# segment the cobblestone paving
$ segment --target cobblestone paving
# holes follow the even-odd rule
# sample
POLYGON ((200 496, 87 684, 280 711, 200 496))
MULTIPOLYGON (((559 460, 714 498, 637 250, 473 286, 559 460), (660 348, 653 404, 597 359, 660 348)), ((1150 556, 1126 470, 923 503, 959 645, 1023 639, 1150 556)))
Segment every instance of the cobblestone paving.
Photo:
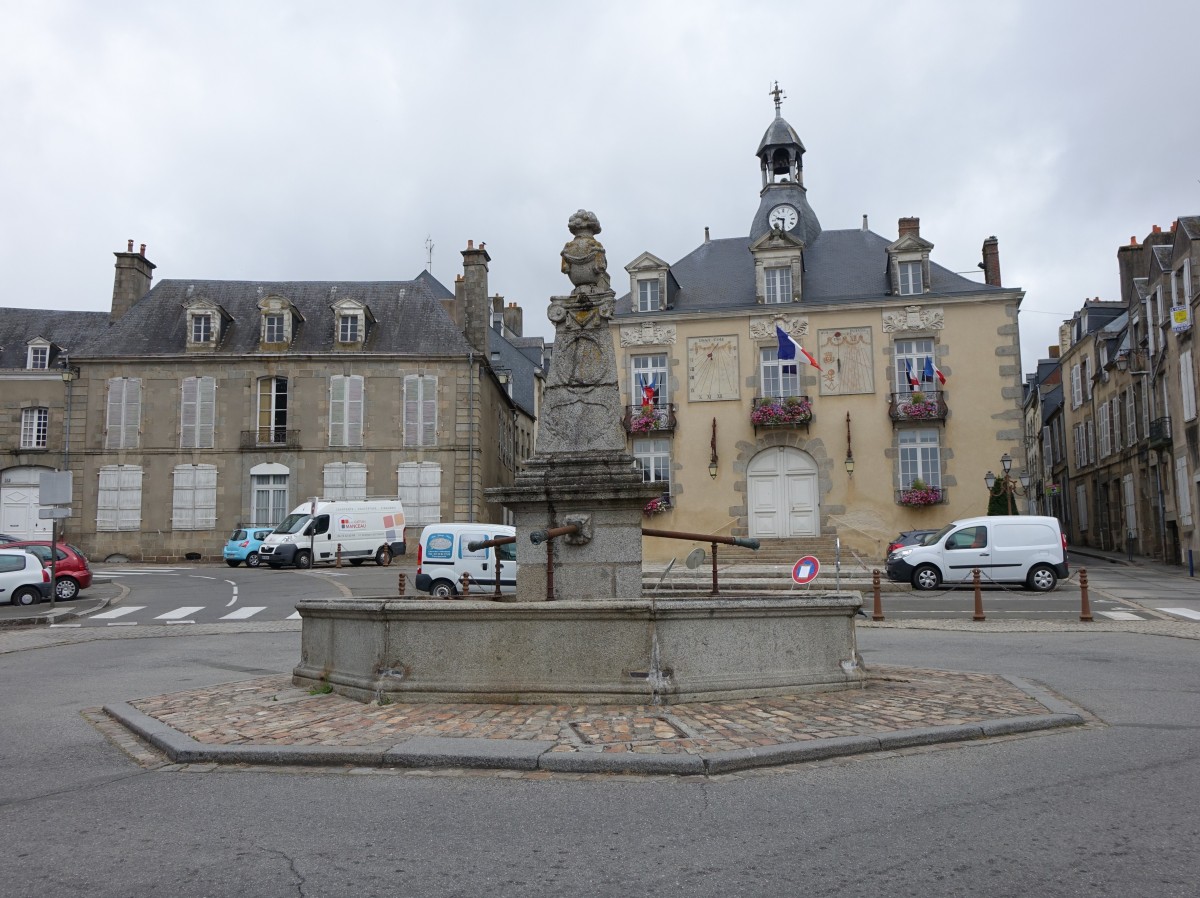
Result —
POLYGON ((1003 678, 994 675, 876 667, 865 689, 820 694, 661 706, 446 704, 364 704, 333 694, 314 695, 291 684, 287 676, 275 676, 130 702, 134 707, 202 743, 232 745, 315 745, 349 747, 389 745, 417 736, 551 741, 558 752, 631 752, 657 754, 716 752, 924 727, 942 726, 1049 713, 1044 707, 1003 678))

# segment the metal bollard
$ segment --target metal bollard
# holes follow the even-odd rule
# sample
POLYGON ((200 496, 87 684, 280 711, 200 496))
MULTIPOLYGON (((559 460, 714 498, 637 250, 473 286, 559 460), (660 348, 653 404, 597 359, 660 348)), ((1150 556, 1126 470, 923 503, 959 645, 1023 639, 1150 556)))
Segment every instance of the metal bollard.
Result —
POLYGON ((342 562, 341 557, 342 551, 342 547, 339 542, 336 547, 335 567, 339 568, 342 567, 342 562))
POLYGON ((469 573, 464 572, 460 579, 461 593, 464 597, 469 593, 471 580, 469 573))
POLYGON ((1088 579, 1086 569, 1080 569, 1079 576, 1079 582, 1081 594, 1081 606, 1080 621, 1085 622, 1093 622, 1093 618, 1090 606, 1088 591, 1088 579))
POLYGON ((403 572, 398 574, 398 595, 402 597, 406 594, 406 576, 403 572))
POLYGON ((882 621, 885 619, 882 608, 881 597, 881 572, 877 569, 873 571, 872 579, 873 589, 873 604, 872 621, 882 621))
POLYGON ((986 620, 983 610, 981 591, 981 576, 979 568, 974 568, 972 574, 974 589, 974 608, 973 621, 982 621, 986 620))

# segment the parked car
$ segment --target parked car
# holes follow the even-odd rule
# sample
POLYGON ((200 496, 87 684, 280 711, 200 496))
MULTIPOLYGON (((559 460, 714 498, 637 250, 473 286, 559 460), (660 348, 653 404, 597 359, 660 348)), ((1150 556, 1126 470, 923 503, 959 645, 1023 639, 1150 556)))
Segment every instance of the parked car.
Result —
POLYGON ((7 549, 0 549, 0 601, 8 601, 13 604, 31 605, 50 596, 50 574, 48 569, 44 568, 38 557, 21 549, 7 549))
MULTIPOLYGON (((57 546, 55 569, 56 584, 55 591, 56 599, 65 601, 74 599, 80 591, 89 587, 92 582, 92 574, 88 560, 81 550, 70 544, 59 542, 57 546)), ((49 571, 51 545, 49 541, 30 540, 8 544, 5 548, 19 548, 36 556, 49 571)))
POLYGON ((0 535, 0 545, 13 543, 19 541, 19 538, 7 535, 0 535))
POLYGON ((272 531, 274 527, 262 527, 260 528, 237 529, 233 531, 223 549, 223 556, 227 564, 231 567, 236 567, 244 561, 248 567, 254 568, 260 566, 261 561, 260 550, 264 540, 272 531))
POLYGON ((934 529, 916 529, 918 530, 903 531, 889 543, 886 555, 889 556, 898 549, 907 546, 921 544, 925 537, 938 531, 934 529))

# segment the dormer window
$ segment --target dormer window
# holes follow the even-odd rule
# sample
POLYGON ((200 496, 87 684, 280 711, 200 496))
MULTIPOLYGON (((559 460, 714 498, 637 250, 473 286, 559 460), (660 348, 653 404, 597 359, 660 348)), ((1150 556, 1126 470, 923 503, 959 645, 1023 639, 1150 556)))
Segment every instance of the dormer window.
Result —
POLYGON ((348 343, 358 342, 360 339, 360 317, 355 314, 350 314, 344 313, 339 316, 339 342, 348 343))
POLYGON ((369 309, 362 303, 356 300, 347 298, 333 303, 331 307, 334 318, 334 340, 337 347, 357 350, 362 348, 367 338, 367 332, 373 320, 369 309))
POLYGON ((303 320, 290 301, 280 295, 268 295, 257 301, 260 312, 260 349, 264 351, 277 352, 291 344, 297 323, 303 320))
POLYGON ((28 351, 27 367, 30 369, 47 369, 49 366, 49 356, 50 348, 48 344, 37 343, 29 346, 28 351))
POLYGON ((637 280, 638 288, 638 312, 644 312, 658 311, 662 308, 661 301, 661 285, 658 278, 652 279, 641 279, 637 280))
POLYGON ((922 263, 918 261, 904 261, 898 263, 899 295, 911 295, 923 293, 922 263))
POLYGON ((213 336, 213 324, 212 315, 208 313, 196 313, 191 316, 191 343, 211 343, 213 336))
POLYGON ((272 313, 263 316, 263 342, 268 343, 281 343, 286 342, 286 336, 285 317, 283 314, 272 313))
POLYGON ((769 304, 792 302, 792 283, 790 267, 766 267, 764 271, 765 295, 765 303, 769 304))

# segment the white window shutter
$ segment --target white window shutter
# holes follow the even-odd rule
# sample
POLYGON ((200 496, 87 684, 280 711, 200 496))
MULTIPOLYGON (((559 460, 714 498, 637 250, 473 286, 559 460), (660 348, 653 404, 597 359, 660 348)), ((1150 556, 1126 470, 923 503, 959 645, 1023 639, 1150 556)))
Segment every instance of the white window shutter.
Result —
POLYGON ((367 468, 364 463, 346 463, 344 475, 346 499, 366 499, 366 490, 367 468))
POLYGON ((195 525, 197 529, 210 530, 216 528, 216 512, 217 468, 212 465, 197 465, 195 479, 195 525))
MULTIPOLYGON (((113 531, 117 530, 119 482, 119 473, 116 466, 103 466, 99 473, 96 527, 98 531, 113 531)), ((110 399, 112 394, 110 384, 110 399)))
POLYGON ((215 403, 216 381, 214 377, 199 377, 198 389, 197 432, 196 438, 198 448, 213 448, 215 443, 215 403))
POLYGON ((359 447, 363 446, 364 418, 364 380, 362 376, 355 375, 349 378, 347 393, 347 408, 346 412, 347 428, 347 445, 359 447))
POLYGON ((436 446, 437 381, 437 377, 430 376, 421 379, 421 431, 420 446, 436 446))
POLYGON ((325 463, 323 471, 323 493, 326 498, 333 499, 341 499, 345 498, 344 492, 345 488, 345 468, 344 463, 325 463))
POLYGON ((440 504, 441 466, 437 463, 423 463, 418 470, 419 485, 418 492, 418 502, 422 523, 435 523, 440 520, 440 504))
POLYGON ((1181 353, 1179 360, 1181 391, 1181 398, 1184 421, 1191 421, 1195 419, 1197 413, 1195 387, 1195 375, 1192 364, 1192 352, 1190 349, 1181 353))
POLYGON ((403 445, 408 446, 419 445, 419 413, 420 409, 419 394, 419 377, 410 375, 404 378, 404 384, 403 445))
POLYGON ((344 375, 335 375, 330 378, 330 446, 339 447, 345 446, 346 379, 344 375))
MULTIPOLYGON (((141 393, 141 379, 131 378, 125 381, 125 409, 122 448, 137 448, 139 444, 141 393)), ((138 488, 140 493, 140 467, 139 470, 138 488)))
POLYGON ((198 377, 188 377, 183 380, 181 391, 181 433, 180 444, 181 448, 197 448, 197 435, 196 431, 197 415, 198 377))

